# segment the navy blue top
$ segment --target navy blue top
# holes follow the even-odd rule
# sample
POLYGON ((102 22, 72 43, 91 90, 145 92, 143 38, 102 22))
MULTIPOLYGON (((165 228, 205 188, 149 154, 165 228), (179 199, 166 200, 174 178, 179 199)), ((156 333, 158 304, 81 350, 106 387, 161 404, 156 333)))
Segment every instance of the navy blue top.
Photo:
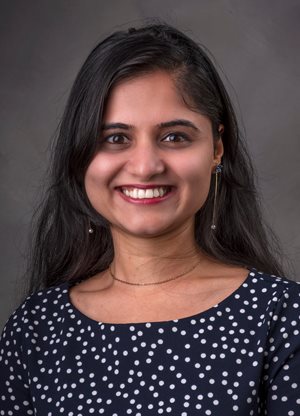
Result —
POLYGON ((252 270, 243 284, 227 298, 208 310, 186 318, 162 322, 117 324, 97 322, 80 313, 70 302, 68 290, 70 283, 40 291, 28 297, 10 318, 2 334, 0 348, 0 415, 83 416, 104 414, 110 416, 153 416, 170 414, 176 416, 212 415, 216 416, 247 415, 300 416, 300 285, 293 281, 268 275, 252 270))

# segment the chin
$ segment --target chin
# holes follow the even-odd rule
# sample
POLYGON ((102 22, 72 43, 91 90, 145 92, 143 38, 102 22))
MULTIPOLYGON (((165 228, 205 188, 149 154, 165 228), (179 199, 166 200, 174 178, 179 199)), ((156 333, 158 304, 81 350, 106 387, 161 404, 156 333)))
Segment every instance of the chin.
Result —
POLYGON ((122 231, 129 235, 135 236, 136 237, 145 238, 158 237, 166 233, 170 230, 171 230, 171 226, 170 224, 166 225, 160 225, 156 223, 154 224, 149 224, 142 223, 144 224, 136 225, 131 227, 127 225, 125 228, 124 226, 120 227, 122 231))
POLYGON ((156 229, 146 228, 142 228, 144 229, 132 230, 126 230, 127 233, 133 236, 141 238, 151 238, 158 237, 166 233, 168 230, 163 229, 159 229, 155 228, 156 229))

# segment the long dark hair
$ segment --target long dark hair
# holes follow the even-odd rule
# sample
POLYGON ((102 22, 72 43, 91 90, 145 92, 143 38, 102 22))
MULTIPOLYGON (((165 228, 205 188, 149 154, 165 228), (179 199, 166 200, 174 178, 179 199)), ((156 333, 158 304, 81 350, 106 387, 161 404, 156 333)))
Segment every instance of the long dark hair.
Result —
POLYGON ((97 45, 92 51, 81 68, 72 88, 61 123, 59 132, 53 151, 48 190, 35 216, 35 229, 29 269, 30 280, 28 292, 58 284, 67 280, 81 280, 107 268, 114 256, 112 240, 108 223, 90 204, 84 188, 84 174, 95 153, 105 103, 112 87, 122 80, 159 69, 168 71, 174 78, 178 89, 189 105, 210 118, 215 136, 221 122, 224 126, 223 142, 224 149, 222 178, 218 195, 217 230, 211 231, 213 200, 213 182, 206 202, 196 215, 195 238, 200 247, 210 255, 226 263, 256 268, 269 273, 283 275, 275 238, 263 223, 255 187, 254 172, 245 145, 242 141, 233 108, 223 83, 205 49, 176 29, 165 24, 152 24, 141 28, 116 32, 97 45), (91 235, 88 230, 91 223, 94 231, 91 235))

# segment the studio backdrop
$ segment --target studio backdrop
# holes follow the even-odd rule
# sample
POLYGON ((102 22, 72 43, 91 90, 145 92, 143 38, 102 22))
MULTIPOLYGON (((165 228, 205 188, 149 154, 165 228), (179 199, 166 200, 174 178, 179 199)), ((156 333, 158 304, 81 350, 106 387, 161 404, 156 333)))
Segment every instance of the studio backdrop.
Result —
POLYGON ((1 104, 0 108, 1 156, 1 231, 0 235, 1 253, 0 328, 4 324, 9 315, 22 299, 22 277, 25 273, 29 226, 34 207, 38 204, 49 157, 49 148, 61 116, 70 88, 78 70, 89 52, 98 41, 114 31, 144 24, 146 19, 159 18, 185 32, 195 40, 208 48, 214 56, 221 75, 232 98, 258 174, 258 188, 262 198, 263 208, 267 221, 280 238, 287 259, 286 263, 290 279, 299 280, 300 258, 299 210, 300 188, 300 120, 299 116, 300 40, 299 26, 300 4, 299 0, 212 0, 150 0, 71 0, 12 0, 0 2, 0 80, 1 104))

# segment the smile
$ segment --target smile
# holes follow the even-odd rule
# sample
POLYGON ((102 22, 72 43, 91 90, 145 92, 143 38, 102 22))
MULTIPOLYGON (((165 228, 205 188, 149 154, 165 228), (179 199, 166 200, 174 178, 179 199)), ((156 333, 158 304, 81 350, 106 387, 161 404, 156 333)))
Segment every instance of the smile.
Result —
POLYGON ((121 192, 128 197, 134 199, 146 199, 161 198, 165 196, 170 190, 170 186, 159 186, 161 187, 156 187, 144 189, 131 187, 121 187, 121 192))

